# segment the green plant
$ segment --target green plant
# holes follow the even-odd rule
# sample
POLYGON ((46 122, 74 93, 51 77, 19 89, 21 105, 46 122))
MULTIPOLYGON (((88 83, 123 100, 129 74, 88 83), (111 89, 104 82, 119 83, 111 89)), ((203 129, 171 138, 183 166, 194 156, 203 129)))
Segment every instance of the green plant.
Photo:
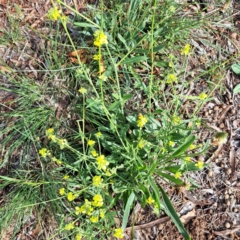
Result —
MULTIPOLYGON (((181 6, 170 0, 159 3, 161 7, 157 8, 157 1, 133 1, 123 4, 119 0, 114 7, 109 3, 105 7, 102 0, 99 9, 93 9, 91 13, 79 13, 59 0, 50 11, 48 16, 51 21, 57 21, 62 24, 62 30, 58 24, 58 33, 56 39, 61 39, 61 34, 65 34, 69 42, 57 42, 54 38, 54 32, 48 38, 51 42, 52 49, 45 56, 49 75, 41 86, 19 75, 17 82, 11 77, 11 91, 18 96, 15 101, 17 111, 6 112, 4 116, 15 123, 4 130, 5 137, 3 144, 9 148, 9 154, 25 145, 23 149, 30 153, 29 146, 34 147, 29 158, 24 157, 23 171, 12 171, 11 177, 1 177, 2 188, 9 185, 14 187, 14 193, 20 192, 25 193, 32 187, 34 191, 32 202, 22 201, 23 208, 28 209, 29 205, 34 208, 49 209, 59 223, 59 229, 55 236, 63 236, 67 239, 86 237, 86 239, 109 238, 109 236, 122 237, 134 202, 139 201, 143 207, 148 204, 157 212, 165 211, 173 220, 181 233, 186 239, 190 239, 162 186, 164 184, 180 186, 191 189, 191 179, 187 172, 200 170, 206 165, 201 161, 194 161, 194 157, 206 152, 209 145, 208 141, 202 146, 199 139, 195 139, 195 132, 201 122, 196 115, 203 104, 209 100, 209 92, 203 92, 196 96, 185 96, 184 92, 188 89, 190 84, 185 77, 187 62, 191 49, 190 44, 185 44, 190 28, 198 25, 197 21, 186 19, 179 20, 175 12, 181 11, 181 6), (55 70, 61 68, 65 60, 58 47, 70 52, 78 66, 61 69, 59 75, 67 80, 65 85, 59 86, 53 81, 55 70), (60 117, 55 113, 55 102, 68 104, 68 113, 74 123, 68 125, 66 116, 60 117), (181 106, 186 99, 193 102, 195 107, 190 114, 181 114, 181 106), (24 174, 29 171, 25 169, 30 167, 31 159, 38 161, 38 171, 28 173, 25 179, 24 174), (66 8, 77 15, 73 19, 67 18, 63 13, 66 8), (122 221, 122 225, 117 227, 114 219, 117 215, 122 221), (79 35, 72 35, 67 23, 69 23, 79 35), (172 52, 178 52, 180 57, 174 56, 172 52), (32 96, 26 103, 25 96, 32 96), (155 181, 156 177, 160 177, 161 181, 155 181), (178 65, 179 57, 183 64, 178 65), (49 101, 53 95, 53 102, 49 101), (45 196, 38 198, 38 194, 45 196)), ((13 214, 5 218, 6 222, 15 215, 13 214)), ((7 208, 3 208, 2 212, 6 213, 7 208)))

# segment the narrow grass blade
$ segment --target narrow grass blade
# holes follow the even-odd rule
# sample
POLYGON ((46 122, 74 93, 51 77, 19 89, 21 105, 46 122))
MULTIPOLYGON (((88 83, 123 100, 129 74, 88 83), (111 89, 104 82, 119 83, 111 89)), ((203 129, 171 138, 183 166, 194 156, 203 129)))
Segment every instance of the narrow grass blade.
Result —
POLYGON ((137 63, 141 61, 146 61, 147 59, 147 57, 145 56, 138 56, 136 57, 128 58, 123 61, 122 64, 130 64, 130 65, 134 63, 137 63))
POLYGON ((158 205, 160 211, 161 207, 160 194, 157 186, 151 177, 149 177, 148 180, 152 189, 153 189, 155 197, 155 199, 158 205))
POLYGON ((132 192, 127 201, 127 203, 124 210, 124 215, 122 224, 122 228, 125 229, 127 225, 130 212, 130 209, 135 198, 135 196, 134 192, 132 192))
POLYGON ((166 213, 172 220, 178 229, 179 231, 183 236, 186 240, 191 240, 191 239, 188 233, 184 227, 180 219, 167 195, 164 190, 163 190, 161 186, 159 186, 160 191, 162 194, 163 200, 165 204, 165 209, 166 213))
POLYGON ((170 157, 170 159, 174 158, 180 155, 185 152, 194 141, 195 140, 195 136, 189 136, 183 144, 181 145, 174 151, 170 157))

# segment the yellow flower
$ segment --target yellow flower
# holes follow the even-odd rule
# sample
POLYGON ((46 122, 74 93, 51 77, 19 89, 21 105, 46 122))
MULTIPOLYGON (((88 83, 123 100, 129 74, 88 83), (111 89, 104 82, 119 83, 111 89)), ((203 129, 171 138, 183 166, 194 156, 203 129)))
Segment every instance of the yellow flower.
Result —
POLYGON ((47 16, 51 21, 55 21, 59 19, 61 16, 59 10, 55 7, 56 8, 51 8, 48 13, 47 16))
POLYGON ((174 13, 176 10, 174 6, 170 6, 169 9, 169 11, 170 13, 174 13))
POLYGON ((63 15, 60 17, 60 19, 62 22, 62 24, 65 24, 67 21, 67 16, 63 15))
POLYGON ((105 217, 105 213, 104 210, 100 209, 100 217, 103 218, 105 217))
POLYGON ((181 177, 182 175, 182 173, 180 172, 176 172, 174 175, 175 178, 177 179, 181 177))
POLYGON ((119 238, 123 238, 124 237, 123 230, 122 228, 118 228, 114 230, 114 237, 119 238))
POLYGON ((65 230, 70 230, 74 228, 74 222, 72 222, 70 223, 65 226, 65 230))
POLYGON ((78 233, 76 236, 76 240, 81 240, 82 238, 82 234, 78 233))
POLYGON ((64 175, 63 179, 66 180, 70 179, 69 178, 69 176, 68 175, 64 175))
POLYGON ((54 129, 52 128, 50 128, 46 130, 46 135, 48 136, 53 134, 54 133, 54 129))
POLYGON ((93 198, 93 200, 92 205, 97 207, 101 207, 103 204, 103 200, 101 195, 100 194, 96 194, 93 198))
POLYGON ((107 80, 107 76, 103 74, 99 76, 99 79, 103 81, 106 81, 107 80))
POLYGON ((96 54, 93 56, 93 60, 97 60, 98 61, 101 57, 101 55, 100 54, 96 54))
POLYGON ((147 123, 148 119, 146 118, 147 117, 141 114, 138 115, 137 125, 138 127, 143 128, 143 126, 147 123))
POLYGON ((81 213, 89 215, 91 215, 94 209, 93 208, 91 205, 92 203, 86 199, 85 198, 85 202, 80 208, 78 207, 75 208, 76 212, 75 211, 76 215, 79 215, 81 213))
POLYGON ((48 138, 49 139, 53 141, 53 142, 57 142, 57 137, 56 136, 52 134, 53 135, 49 135, 48 138))
POLYGON ((191 160, 191 157, 185 157, 185 161, 188 162, 192 161, 191 160))
POLYGON ((146 143, 147 142, 143 139, 141 139, 138 144, 138 148, 142 149, 145 145, 146 143))
POLYGON ((96 142, 92 140, 88 140, 87 144, 89 145, 87 146, 93 146, 95 143, 96 142))
POLYGON ((186 56, 190 54, 190 50, 191 48, 190 44, 186 44, 181 50, 181 54, 186 56))
POLYGON ((62 164, 62 161, 58 159, 55 157, 54 157, 50 159, 60 165, 62 164))
POLYGON ((97 187, 100 186, 103 180, 100 176, 94 176, 93 179, 93 185, 97 187))
POLYGON ((149 197, 146 201, 147 203, 151 205, 151 204, 155 203, 155 200, 151 197, 149 197))
POLYGON ((99 217, 97 216, 91 216, 90 221, 93 223, 95 223, 99 221, 99 217))
POLYGON ((161 151, 163 154, 167 151, 165 147, 163 147, 162 146, 161 151))
POLYGON ((100 132, 98 132, 94 135, 98 138, 100 138, 102 135, 102 133, 100 132))
POLYGON ((97 157, 98 155, 99 154, 95 151, 97 150, 92 150, 91 153, 93 157, 97 157))
POLYGON ((84 95, 87 91, 87 89, 86 89, 82 87, 81 87, 78 91, 82 94, 84 95))
POLYGON ((169 74, 167 77, 167 79, 166 83, 170 84, 177 81, 177 79, 175 75, 174 74, 169 74))
POLYGON ((46 157, 50 155, 50 152, 47 148, 43 148, 39 150, 39 154, 43 157, 45 158, 46 157))
POLYGON ((98 167, 99 170, 103 170, 106 171, 107 167, 109 164, 110 163, 106 160, 104 155, 101 155, 96 158, 98 167))
POLYGON ((176 125, 180 123, 181 122, 181 118, 178 116, 174 115, 172 119, 173 124, 176 125))
POLYGON ((60 147, 60 149, 64 149, 67 145, 68 146, 67 140, 65 139, 58 139, 58 143, 60 147))
POLYGON ((76 198, 75 197, 72 192, 69 192, 67 195, 67 196, 68 201, 72 201, 76 198))
POLYGON ((104 44, 108 44, 107 35, 105 35, 105 33, 101 30, 97 30, 94 34, 95 38, 94 45, 98 47, 100 47, 104 44))
POLYGON ((171 147, 173 147, 175 143, 173 141, 169 141, 168 145, 171 147))
POLYGON ((196 166, 200 169, 202 169, 204 166, 204 162, 203 161, 199 161, 194 165, 196 166))
POLYGON ((194 144, 191 144, 189 147, 190 150, 193 150, 197 148, 198 147, 194 144))
POLYGON ((208 96, 206 93, 202 92, 199 96, 200 99, 203 100, 207 98, 208 96))
POLYGON ((65 194, 65 188, 61 188, 60 190, 59 188, 59 193, 61 196, 65 194))
POLYGON ((201 124, 201 121, 199 120, 196 121, 196 125, 198 128, 201 124))

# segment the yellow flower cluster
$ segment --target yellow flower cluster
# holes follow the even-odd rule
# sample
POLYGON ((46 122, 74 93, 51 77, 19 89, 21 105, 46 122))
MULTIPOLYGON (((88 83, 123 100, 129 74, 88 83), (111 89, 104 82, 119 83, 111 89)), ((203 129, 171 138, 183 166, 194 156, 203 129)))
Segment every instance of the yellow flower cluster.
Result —
POLYGON ((96 212, 93 207, 101 207, 103 204, 103 199, 101 195, 100 194, 96 194, 93 198, 93 200, 91 203, 89 200, 85 199, 85 203, 80 207, 75 207, 75 214, 77 215, 81 214, 85 214, 89 216, 92 216, 88 219, 93 223, 95 223, 99 221, 99 217, 102 218, 106 217, 105 216, 105 211, 102 209, 96 209, 96 212))
POLYGON ((59 11, 57 7, 53 7, 55 8, 51 8, 48 13, 47 16, 51 21, 57 21, 59 19, 63 22, 61 23, 66 23, 67 17, 60 12, 62 11, 59 11))
POLYGON ((151 205, 155 203, 155 200, 151 197, 149 197, 146 201, 147 203, 151 205))
POLYGON ((60 148, 60 149, 64 149, 67 145, 68 147, 68 143, 66 139, 58 139, 54 134, 54 129, 52 128, 50 128, 46 130, 46 135, 48 138, 49 139, 53 141, 53 142, 57 142, 59 144, 60 148))
POLYGON ((176 179, 180 178, 182 175, 182 173, 178 171, 178 172, 175 173, 174 176, 176 179))
POLYGON ((123 238, 124 237, 123 230, 122 228, 118 228, 114 230, 114 237, 119 238, 123 238))
POLYGON ((55 8, 51 8, 48 13, 47 16, 51 21, 55 21, 59 19, 60 19, 61 15, 57 7, 53 7, 55 8))
POLYGON ((82 95, 83 95, 87 93, 87 89, 86 89, 82 87, 78 90, 82 95))
POLYGON ((186 44, 181 50, 181 54, 186 56, 190 54, 190 50, 191 48, 190 44, 186 44))
POLYGON ((51 155, 50 151, 46 148, 43 148, 39 150, 39 154, 43 157, 45 158, 46 157, 51 155))
POLYGON ((109 164, 110 163, 106 160, 104 155, 101 155, 96 158, 96 159, 98 167, 99 170, 103 170, 106 171, 107 167, 109 164))
POLYGON ((101 177, 102 176, 94 176, 93 179, 93 185, 97 187, 100 186, 103 180, 101 177))
POLYGON ((204 166, 204 162, 203 161, 199 161, 194 165, 196 166, 200 169, 202 169, 204 166))
POLYGON ((92 205, 97 207, 101 207, 103 204, 103 199, 101 195, 100 194, 96 194, 93 198, 93 200, 92 205))
POLYGON ((179 116, 173 115, 172 120, 173 124, 176 125, 180 123, 181 122, 181 118, 179 116))
POLYGON ((169 74, 167 77, 167 79, 166 83, 170 84, 177 81, 177 77, 173 74, 169 74))
POLYGON ((141 114, 138 115, 137 125, 139 128, 143 128, 145 124, 146 124, 148 120, 147 117, 141 114))
POLYGON ((138 148, 142 149, 146 144, 146 141, 143 139, 141 139, 138 143, 138 148))
POLYGON ((72 222, 70 223, 65 226, 65 230, 72 230, 74 227, 74 222, 72 222))
POLYGON ((95 141, 91 140, 90 141, 89 139, 87 143, 89 147, 90 145, 90 147, 94 145, 95 143, 95 141))
POLYGON ((98 47, 100 47, 105 44, 108 44, 107 35, 101 30, 97 30, 94 34, 95 38, 94 45, 98 47))
POLYGON ((202 92, 199 96, 200 99, 203 100, 207 98, 208 96, 206 93, 202 92))
POLYGON ((94 207, 93 209, 92 204, 89 200, 85 199, 85 203, 80 207, 76 207, 75 210, 76 210, 75 213, 76 215, 83 214, 91 215, 94 210, 94 207))

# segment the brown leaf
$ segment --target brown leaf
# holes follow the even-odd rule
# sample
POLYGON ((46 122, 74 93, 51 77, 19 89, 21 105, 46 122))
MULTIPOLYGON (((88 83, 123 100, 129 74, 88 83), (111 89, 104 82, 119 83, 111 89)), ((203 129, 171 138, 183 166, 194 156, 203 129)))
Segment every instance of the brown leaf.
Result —
POLYGON ((86 63, 87 61, 87 51, 84 49, 81 49, 68 53, 68 55, 70 62, 78 64, 79 63, 78 58, 79 56, 79 58, 82 63, 86 63))

